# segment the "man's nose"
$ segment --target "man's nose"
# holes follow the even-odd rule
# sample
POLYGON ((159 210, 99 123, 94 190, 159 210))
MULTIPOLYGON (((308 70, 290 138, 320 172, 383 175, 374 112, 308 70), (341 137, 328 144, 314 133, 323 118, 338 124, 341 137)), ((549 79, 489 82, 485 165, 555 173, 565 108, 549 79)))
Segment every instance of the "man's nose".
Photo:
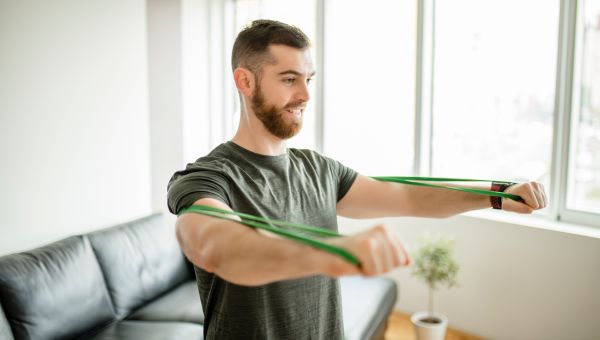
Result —
POLYGON ((308 102, 310 98, 310 93, 308 85, 309 84, 303 83, 299 86, 298 92, 296 97, 298 100, 302 100, 304 102, 308 102))

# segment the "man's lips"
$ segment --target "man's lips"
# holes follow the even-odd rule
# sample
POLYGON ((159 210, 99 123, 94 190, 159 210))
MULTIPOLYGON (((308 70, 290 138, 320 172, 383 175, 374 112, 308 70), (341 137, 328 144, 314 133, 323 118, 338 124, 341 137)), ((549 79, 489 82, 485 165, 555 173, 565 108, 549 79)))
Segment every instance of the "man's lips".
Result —
POLYGON ((298 107, 296 108, 286 108, 285 111, 291 114, 297 116, 295 117, 299 117, 301 116, 303 111, 304 111, 304 107, 298 107))

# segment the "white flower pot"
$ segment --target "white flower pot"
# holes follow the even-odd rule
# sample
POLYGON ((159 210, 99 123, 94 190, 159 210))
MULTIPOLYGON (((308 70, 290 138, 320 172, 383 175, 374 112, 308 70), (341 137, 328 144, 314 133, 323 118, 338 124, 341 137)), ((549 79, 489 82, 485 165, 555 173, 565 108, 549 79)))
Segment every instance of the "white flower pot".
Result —
POLYGON ((414 326, 417 340, 444 340, 448 322, 448 318, 443 315, 434 313, 433 315, 433 319, 439 321, 435 323, 423 321, 429 318, 429 312, 418 312, 411 315, 411 320, 414 326))

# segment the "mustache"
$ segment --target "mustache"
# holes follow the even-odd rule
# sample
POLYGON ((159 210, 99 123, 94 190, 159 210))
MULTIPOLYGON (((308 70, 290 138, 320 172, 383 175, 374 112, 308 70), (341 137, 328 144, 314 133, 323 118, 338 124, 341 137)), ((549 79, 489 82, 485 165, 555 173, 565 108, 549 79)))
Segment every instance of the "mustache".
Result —
POLYGON ((306 107, 306 105, 304 101, 296 101, 298 102, 293 102, 288 104, 284 106, 284 109, 299 109, 304 110, 306 107))

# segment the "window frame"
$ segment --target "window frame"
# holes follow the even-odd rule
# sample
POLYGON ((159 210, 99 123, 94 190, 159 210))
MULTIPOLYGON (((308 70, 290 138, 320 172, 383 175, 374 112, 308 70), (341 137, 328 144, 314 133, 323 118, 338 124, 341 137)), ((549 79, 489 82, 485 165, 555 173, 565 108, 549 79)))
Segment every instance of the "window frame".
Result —
POLYGON ((554 220, 586 225, 594 227, 600 227, 600 214, 592 212, 567 208, 567 199, 570 158, 575 156, 570 144, 573 131, 576 127, 573 123, 574 112, 579 109, 578 105, 580 92, 576 89, 579 87, 582 69, 582 59, 577 57, 583 53, 583 15, 579 0, 561 0, 559 35, 559 51, 557 67, 555 116, 554 125, 552 176, 553 186, 558 189, 551 193, 551 200, 554 204, 550 212, 554 220))

